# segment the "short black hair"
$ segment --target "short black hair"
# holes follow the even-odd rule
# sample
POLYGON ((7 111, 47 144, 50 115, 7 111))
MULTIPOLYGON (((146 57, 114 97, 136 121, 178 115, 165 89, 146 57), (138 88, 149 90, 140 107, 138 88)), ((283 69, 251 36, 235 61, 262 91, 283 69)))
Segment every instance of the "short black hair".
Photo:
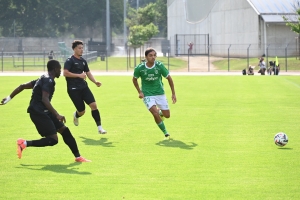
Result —
POLYGON ((74 40, 72 44, 72 48, 74 51, 74 47, 75 48, 79 45, 83 45, 83 42, 80 40, 74 40))
POLYGON ((59 62, 60 61, 54 60, 49 60, 47 64, 47 70, 50 71, 54 70, 56 68, 61 68, 61 66, 59 62))
POLYGON ((151 47, 147 48, 145 52, 145 56, 147 56, 150 52, 154 51, 156 53, 155 49, 151 47))

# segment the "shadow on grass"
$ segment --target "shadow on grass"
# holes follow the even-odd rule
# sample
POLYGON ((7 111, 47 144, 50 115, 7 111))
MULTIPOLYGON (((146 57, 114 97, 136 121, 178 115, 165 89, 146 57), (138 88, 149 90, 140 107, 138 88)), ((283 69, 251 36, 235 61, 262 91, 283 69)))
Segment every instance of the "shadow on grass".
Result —
POLYGON ((89 172, 81 172, 76 170, 79 169, 74 167, 77 166, 81 164, 82 163, 76 162, 75 162, 68 165, 33 165, 19 164, 23 167, 15 167, 18 168, 33 170, 50 171, 58 173, 74 174, 83 175, 91 175, 91 173, 89 172))
POLYGON ((179 148, 183 149, 190 150, 194 149, 194 147, 199 146, 195 143, 191 142, 191 144, 189 145, 183 142, 178 140, 171 139, 169 140, 163 140, 157 143, 156 144, 156 145, 161 146, 168 147, 179 148))
POLYGON ((82 138, 84 143, 87 145, 96 145, 96 146, 100 145, 104 147, 115 147, 112 142, 108 142, 108 139, 106 138, 100 138, 100 140, 96 140, 84 137, 79 137, 82 138))
POLYGON ((280 150, 293 150, 293 148, 277 148, 280 150))

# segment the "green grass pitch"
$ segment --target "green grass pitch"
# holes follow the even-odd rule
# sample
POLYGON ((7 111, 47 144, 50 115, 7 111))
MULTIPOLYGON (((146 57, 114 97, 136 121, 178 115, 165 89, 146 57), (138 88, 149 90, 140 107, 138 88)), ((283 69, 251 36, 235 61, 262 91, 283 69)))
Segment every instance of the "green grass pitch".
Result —
MULTIPOLYGON (((300 80, 298 76, 173 76, 178 102, 170 105, 171 118, 165 120, 165 124, 172 137, 171 141, 166 141, 153 119, 140 100, 129 76, 96 76, 103 84, 99 89, 89 81, 90 87, 94 94, 101 113, 103 127, 108 131, 108 135, 99 135, 90 113, 90 109, 87 107, 85 116, 81 118, 79 126, 75 127, 72 122, 72 114, 75 110, 66 92, 66 84, 63 76, 56 80, 56 90, 52 103, 59 113, 66 116, 68 126, 76 139, 81 153, 85 157, 93 161, 89 163, 75 164, 73 156, 59 135, 59 144, 53 147, 25 149, 21 160, 17 159, 15 140, 20 137, 31 140, 40 138, 26 111, 31 95, 31 90, 25 90, 6 105, 0 107, 0 131, 1 135, 0 146, 0 182, 1 186, 0 199, 18 199, 22 198, 34 200, 47 199, 100 199, 109 200, 128 199, 133 200, 234 199, 300 199, 300 164, 299 160, 300 146, 300 128, 299 123, 300 103, 300 80), (273 141, 274 135, 282 130, 289 136, 289 143, 283 148, 277 147, 273 141)), ((6 96, 21 83, 29 81, 37 77, 0 77, 0 99, 6 96)), ((170 103, 171 94, 167 81, 164 81, 167 95, 170 103)))

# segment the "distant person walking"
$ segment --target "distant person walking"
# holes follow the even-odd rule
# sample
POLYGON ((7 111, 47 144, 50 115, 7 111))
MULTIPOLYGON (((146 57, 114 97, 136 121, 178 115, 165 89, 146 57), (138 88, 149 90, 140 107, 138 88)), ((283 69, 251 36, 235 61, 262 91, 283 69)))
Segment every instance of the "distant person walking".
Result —
POLYGON ((87 76, 98 88, 102 85, 100 82, 96 81, 89 68, 86 59, 82 58, 83 50, 83 42, 79 40, 75 40, 72 44, 72 48, 74 53, 71 57, 67 59, 64 65, 64 76, 66 77, 67 87, 67 91, 76 109, 73 115, 73 122, 75 126, 79 126, 79 118, 85 114, 85 102, 91 109, 91 114, 98 128, 99 134, 105 134, 108 132, 102 128, 101 121, 100 113, 97 106, 95 99, 85 80, 87 76))
POLYGON ((191 42, 189 43, 188 44, 188 54, 190 54, 191 56, 193 48, 193 43, 191 42))
POLYGON ((54 51, 52 49, 49 53, 48 58, 50 60, 54 59, 54 51))

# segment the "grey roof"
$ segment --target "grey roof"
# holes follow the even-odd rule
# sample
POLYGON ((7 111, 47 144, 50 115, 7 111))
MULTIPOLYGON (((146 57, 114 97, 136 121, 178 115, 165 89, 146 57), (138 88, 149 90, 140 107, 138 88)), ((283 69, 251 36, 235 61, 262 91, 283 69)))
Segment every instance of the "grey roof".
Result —
POLYGON ((297 0, 248 0, 249 3, 252 4, 259 13, 260 14, 284 14, 282 13, 288 14, 295 13, 294 5, 297 0))
POLYGON ((290 19, 297 19, 296 14, 295 8, 298 7, 299 9, 299 5, 297 5, 297 2, 300 2, 299 0, 248 0, 248 1, 252 6, 254 8, 258 15, 261 15, 265 22, 284 22, 282 16, 289 16, 290 19))

